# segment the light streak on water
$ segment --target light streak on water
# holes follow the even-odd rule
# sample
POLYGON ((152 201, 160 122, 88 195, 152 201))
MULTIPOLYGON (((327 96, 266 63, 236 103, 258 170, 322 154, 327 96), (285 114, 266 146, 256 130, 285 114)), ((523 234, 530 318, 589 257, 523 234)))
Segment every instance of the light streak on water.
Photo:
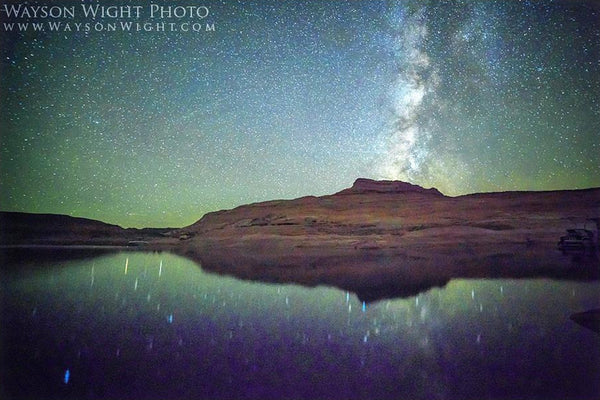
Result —
MULTIPOLYGON (((209 363, 228 369, 227 356, 244 363, 243 357, 236 358, 241 348, 250 350, 255 357, 272 357, 286 372, 296 368, 302 375, 306 365, 306 357, 319 360, 343 354, 349 366, 361 363, 371 371, 378 371, 382 363, 380 350, 386 352, 384 364, 394 368, 392 376, 381 375, 384 384, 392 385, 400 378, 399 389, 414 379, 411 360, 435 360, 440 350, 458 366, 467 365, 457 375, 457 379, 471 371, 469 365, 474 358, 492 373, 497 359, 505 366, 522 353, 512 350, 512 343, 523 338, 521 315, 525 315, 548 332, 554 325, 561 328, 551 332, 566 332, 560 348, 561 356, 573 348, 571 339, 590 334, 564 318, 573 306, 581 304, 597 307, 597 293, 582 295, 597 287, 597 283, 585 283, 507 280, 490 281, 476 280, 454 280, 443 288, 435 288, 415 296, 370 302, 368 306, 358 295, 332 288, 283 285, 274 288, 272 284, 240 281, 227 276, 208 275, 187 260, 166 258, 170 266, 169 274, 159 281, 151 270, 157 258, 161 269, 161 256, 149 260, 146 254, 130 254, 134 265, 148 265, 149 276, 142 275, 146 296, 129 293, 131 278, 119 274, 124 253, 106 261, 107 268, 99 263, 99 284, 89 290, 90 278, 95 278, 95 267, 82 268, 77 278, 88 290, 81 294, 80 303, 89 306, 89 317, 81 318, 74 330, 70 323, 64 336, 73 335, 69 343, 72 349, 49 349, 74 358, 60 362, 50 379, 64 390, 80 389, 81 381, 91 380, 84 367, 92 357, 103 357, 106 351, 117 367, 132 362, 142 366, 135 378, 150 376, 160 368, 179 368, 181 361, 191 360, 196 368, 209 363), (86 340, 104 326, 94 315, 111 315, 113 337, 111 342, 86 340), (539 302, 549 291, 551 287, 566 311, 539 302), (528 283, 533 294, 521 303, 518 295, 528 283), (70 363, 76 370, 73 385, 70 381, 70 363), (504 348, 498 355, 491 346, 497 343, 504 348), (573 292, 583 297, 577 303, 571 299, 573 292), (505 286, 511 296, 510 303, 503 294, 505 286), (178 324, 174 323, 174 309, 178 309, 178 324), (301 353, 294 345, 306 345, 301 353), (281 307, 281 294, 284 298, 286 307, 281 307), (88 292, 103 295, 90 297, 88 292), (352 306, 360 308, 352 314, 352 306), (294 308, 288 301, 294 298, 294 308), (153 348, 155 338, 158 349, 153 348)), ((20 310, 27 316, 41 314, 36 318, 24 318, 27 322, 45 328, 45 321, 57 315, 42 298, 61 299, 60 290, 73 278, 65 273, 65 283, 48 292, 54 296, 34 297, 23 304, 20 310)), ((351 370, 334 363, 314 364, 315 369, 336 379, 347 379, 351 370)), ((426 364, 416 366, 423 375, 419 385, 440 377, 433 362, 431 372, 426 364)), ((250 379, 263 371, 260 362, 256 368, 239 379, 250 379)), ((139 275, 145 271, 134 268, 134 290, 139 288, 139 275)), ((540 340, 538 330, 533 330, 528 349, 540 340)), ((32 347, 30 356, 38 360, 45 354, 32 347)), ((74 294, 82 286, 78 280, 70 289, 74 294)), ((559 360, 550 359, 547 363, 555 368, 559 360)), ((165 390, 178 390, 174 382, 172 387, 165 386, 165 390)), ((528 366, 524 364, 523 371, 529 372, 528 366)))

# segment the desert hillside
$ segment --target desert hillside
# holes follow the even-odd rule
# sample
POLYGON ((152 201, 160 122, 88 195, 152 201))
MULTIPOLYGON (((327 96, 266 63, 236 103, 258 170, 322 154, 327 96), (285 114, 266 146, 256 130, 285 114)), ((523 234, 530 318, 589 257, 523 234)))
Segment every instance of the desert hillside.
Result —
POLYGON ((242 206, 229 210, 210 213, 191 226, 175 231, 179 236, 192 242, 214 240, 233 246, 241 241, 261 240, 267 237, 294 240, 297 246, 308 246, 330 240, 355 248, 372 249, 398 248, 428 243, 438 245, 459 243, 476 245, 486 242, 554 246, 567 228, 586 228, 596 230, 596 221, 600 213, 600 189, 538 192, 510 192, 477 194, 448 198, 435 189, 428 189, 402 182, 358 179, 352 187, 335 194, 321 197, 305 197, 293 200, 271 201, 242 206))
POLYGON ((597 224, 600 213, 600 189, 563 191, 483 193, 449 198, 435 189, 428 189, 402 182, 358 179, 351 188, 327 196, 263 202, 208 214, 191 226, 171 232, 180 239, 177 251, 197 260, 206 268, 244 278, 317 284, 328 283, 345 288, 372 291, 362 297, 381 297, 387 291, 419 291, 422 285, 442 284, 454 277, 519 277, 538 276, 584 278, 597 275, 598 259, 594 248, 575 254, 558 250, 557 242, 568 228, 585 228, 593 231, 597 241, 597 224))

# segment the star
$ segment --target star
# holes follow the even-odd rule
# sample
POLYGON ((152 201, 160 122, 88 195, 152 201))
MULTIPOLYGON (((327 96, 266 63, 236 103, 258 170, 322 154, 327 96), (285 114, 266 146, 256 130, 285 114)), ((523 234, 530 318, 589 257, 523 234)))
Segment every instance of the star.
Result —
POLYGON ((485 191, 570 189, 600 186, 600 134, 600 31, 597 8, 584 1, 448 1, 432 2, 410 1, 209 1, 201 16, 185 8, 179 17, 173 14, 177 3, 164 3, 164 16, 149 5, 93 19, 79 8, 101 5, 88 0, 76 5, 66 1, 52 2, 59 11, 74 8, 74 19, 65 12, 58 18, 14 17, 0 10, 0 88, 1 98, 0 203, 3 210, 68 214, 92 218, 125 226, 182 226, 193 223, 205 213, 257 201, 333 193, 350 186, 357 177, 400 179, 455 195, 485 191), (196 30, 181 28, 198 24, 196 30), (51 22, 63 28, 52 30, 51 22))

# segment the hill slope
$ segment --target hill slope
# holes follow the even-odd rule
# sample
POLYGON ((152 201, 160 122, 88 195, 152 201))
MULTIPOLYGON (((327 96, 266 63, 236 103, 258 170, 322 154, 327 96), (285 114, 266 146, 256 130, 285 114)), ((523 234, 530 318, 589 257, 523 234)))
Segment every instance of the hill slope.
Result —
POLYGON ((408 183, 359 179, 352 188, 327 196, 263 202, 208 214, 191 226, 172 232, 182 239, 177 251, 197 260, 206 268, 244 278, 277 281, 291 281, 310 285, 326 283, 363 293, 363 298, 379 298, 389 291, 418 291, 424 286, 443 284, 453 277, 517 277, 538 276, 584 278, 597 275, 598 259, 595 254, 566 254, 557 249, 557 242, 568 228, 583 227, 597 231, 593 219, 600 215, 600 189, 564 191, 487 193, 448 198, 434 189, 425 189, 408 183))
POLYGON ((52 214, 36 214, 16 212, 0 212, 0 245, 114 245, 123 246, 134 240, 155 240, 160 237, 162 233, 170 229, 155 229, 151 228, 141 229, 125 229, 118 226, 91 219, 52 214))

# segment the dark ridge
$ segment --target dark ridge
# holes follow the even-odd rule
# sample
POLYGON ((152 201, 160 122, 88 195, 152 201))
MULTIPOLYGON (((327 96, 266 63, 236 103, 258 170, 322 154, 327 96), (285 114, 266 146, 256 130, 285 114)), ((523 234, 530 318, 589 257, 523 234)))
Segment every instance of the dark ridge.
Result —
POLYGON ((141 229, 131 228, 125 229, 120 226, 90 219, 57 214, 38 214, 18 212, 0 212, 0 244, 7 245, 127 245, 129 241, 142 240, 160 237, 172 229, 168 228, 164 229, 147 228, 141 229))
POLYGON ((59 214, 43 214, 19 212, 12 212, 0 211, 0 225, 3 229, 13 227, 22 227, 24 226, 30 229, 34 229, 37 227, 63 227, 76 224, 80 226, 99 227, 105 228, 109 227, 113 228, 124 229, 119 226, 102 222, 97 220, 79 217, 75 217, 59 214))

